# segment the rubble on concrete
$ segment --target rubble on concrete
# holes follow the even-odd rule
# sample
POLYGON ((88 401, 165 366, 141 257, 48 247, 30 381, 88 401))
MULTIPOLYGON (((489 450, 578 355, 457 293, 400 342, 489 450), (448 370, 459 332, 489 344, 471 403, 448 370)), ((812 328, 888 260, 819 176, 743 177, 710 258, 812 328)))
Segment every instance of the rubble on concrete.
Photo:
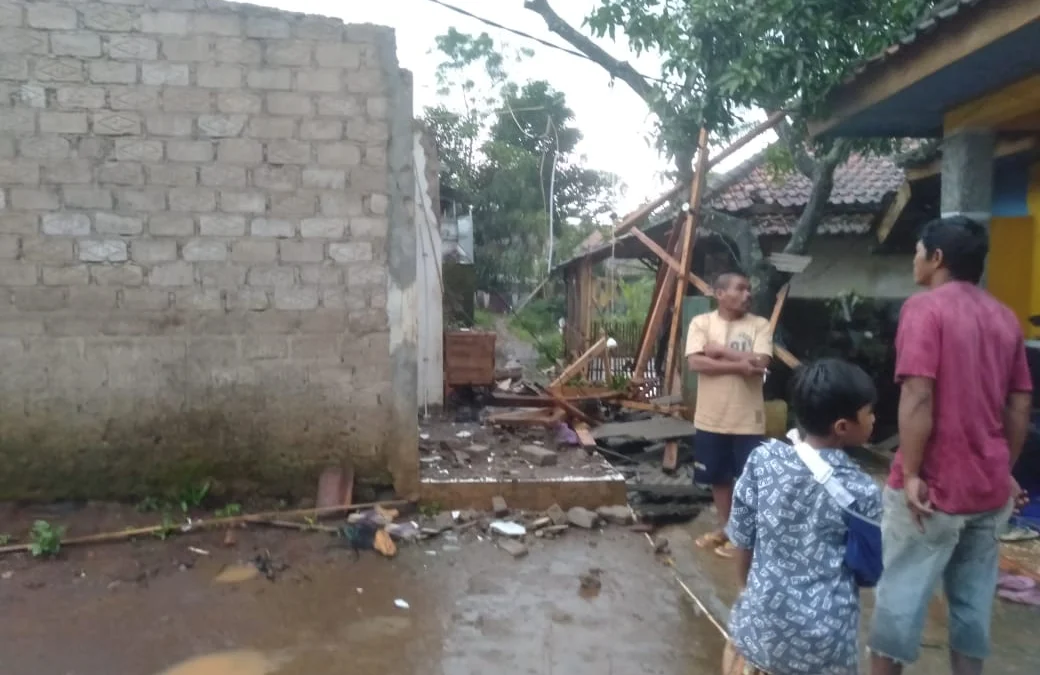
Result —
POLYGON ((578 527, 585 529, 594 529, 599 521, 598 514, 582 507, 573 507, 567 513, 567 518, 569 523, 578 527))

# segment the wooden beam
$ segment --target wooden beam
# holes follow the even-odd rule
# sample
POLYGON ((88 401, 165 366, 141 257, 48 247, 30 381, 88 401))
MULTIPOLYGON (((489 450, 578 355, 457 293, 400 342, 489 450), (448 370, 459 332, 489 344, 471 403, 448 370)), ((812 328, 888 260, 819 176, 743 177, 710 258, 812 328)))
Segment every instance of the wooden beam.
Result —
POLYGON ((582 422, 578 422, 573 425, 573 428, 579 440, 580 445, 584 448, 595 448, 597 445, 596 441, 592 434, 588 424, 582 422))
POLYGON ((695 235, 700 215, 704 181, 708 159, 707 152, 708 135, 706 127, 702 127, 699 134, 698 145, 698 164, 690 187, 691 201, 685 222, 681 241, 680 274, 677 284, 665 363, 665 391, 671 394, 675 373, 675 353, 682 350, 678 343, 681 338, 681 328, 683 316, 683 302, 686 296, 687 276, 681 272, 689 269, 695 243, 695 235))
POLYGON ((774 353, 780 361, 793 370, 801 365, 801 361, 789 351, 783 347, 774 344, 774 353))
POLYGON ((944 21, 931 33, 919 34, 911 44, 899 45, 895 52, 875 63, 870 64, 859 74, 834 90, 828 98, 828 117, 808 121, 810 134, 816 136, 827 133, 844 121, 911 87, 925 78, 1040 19, 1040 2, 1028 0, 1017 2, 1011 1, 979 3, 976 7, 962 7, 956 16, 944 21))
MULTIPOLYGON (((1040 143, 1037 136, 1027 136, 1023 137, 998 139, 994 151, 994 156, 998 158, 1010 156, 1035 150, 1040 148, 1040 143)), ((941 158, 920 166, 906 169, 905 173, 907 180, 914 182, 932 177, 941 173, 941 158)))
MULTIPOLYGON (((670 269, 667 265, 661 265, 660 260, 656 266, 656 271, 655 286, 651 295, 651 302, 653 303, 661 292, 664 283, 670 269)), ((677 218, 670 231, 666 248, 667 253, 674 254, 680 233, 679 218, 677 218)), ((653 313, 651 311, 646 315, 640 335, 639 346, 643 345, 650 327, 653 313)), ((637 370, 636 375, 641 378, 641 371, 637 370)))
MULTIPOLYGON (((637 238, 665 263, 674 270, 677 274, 681 274, 683 269, 680 263, 651 238, 639 229, 633 229, 632 234, 637 238)), ((685 274, 687 282, 693 284, 703 295, 712 295, 711 286, 687 269, 685 274)))
POLYGON ((607 337, 602 337, 590 347, 577 359, 564 369, 559 376, 550 383, 550 388, 556 388, 570 380, 584 371, 589 361, 600 353, 606 350, 607 344, 607 337))
POLYGON ((769 323, 769 327, 771 335, 775 335, 782 309, 790 290, 790 281, 781 288, 777 295, 775 303, 769 323))
POLYGON ((949 136, 967 128, 981 128, 1000 129, 1002 124, 1013 121, 1040 109, 1040 75, 1033 75, 1001 89, 982 96, 959 106, 947 112, 944 116, 944 135, 949 136))
POLYGON ((582 337, 582 348, 586 347, 591 339, 593 288, 594 280, 592 269, 592 262, 587 259, 580 263, 579 267, 579 271, 581 294, 581 322, 579 327, 582 337))
POLYGON ((877 228, 876 234, 879 242, 883 243, 888 237, 909 201, 912 195, 911 185, 909 180, 905 180, 898 189, 893 200, 889 205, 884 214, 882 219, 877 228))
POLYGON ((667 472, 672 472, 676 470, 678 465, 678 442, 674 440, 666 441, 662 463, 662 469, 667 472))
POLYGON ((664 281, 653 298, 646 331, 644 331, 637 356, 633 379, 638 382, 642 382, 650 356, 655 346, 663 319, 665 315, 665 310, 675 290, 675 280, 677 276, 675 270, 669 266, 661 265, 666 271, 664 281))

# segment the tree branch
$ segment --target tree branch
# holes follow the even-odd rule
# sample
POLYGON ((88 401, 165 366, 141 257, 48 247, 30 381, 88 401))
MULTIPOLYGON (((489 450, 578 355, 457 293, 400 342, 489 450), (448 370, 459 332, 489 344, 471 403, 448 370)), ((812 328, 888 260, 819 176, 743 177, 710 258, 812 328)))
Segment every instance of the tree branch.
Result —
POLYGON ((563 39, 603 68, 613 77, 625 83, 653 109, 653 101, 655 97, 655 90, 645 78, 641 75, 628 63, 615 58, 561 18, 549 4, 548 0, 525 0, 524 7, 542 17, 549 30, 563 39))
POLYGON ((788 148, 797 169, 808 178, 813 179, 817 168, 815 162, 806 149, 802 139, 796 138, 790 123, 786 117, 780 120, 775 128, 778 137, 788 148))
POLYGON ((799 218, 789 241, 784 249, 785 253, 804 255, 808 250, 809 245, 818 230, 834 186, 834 172, 843 161, 850 144, 849 139, 838 139, 830 150, 820 159, 814 162, 815 170, 810 177, 813 183, 809 198, 799 218))

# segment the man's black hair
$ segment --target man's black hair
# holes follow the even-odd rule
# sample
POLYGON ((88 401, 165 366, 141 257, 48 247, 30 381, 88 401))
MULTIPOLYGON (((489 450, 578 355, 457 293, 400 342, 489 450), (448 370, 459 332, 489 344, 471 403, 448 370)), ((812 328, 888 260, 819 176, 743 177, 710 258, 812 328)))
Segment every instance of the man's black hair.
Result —
POLYGON ((751 279, 744 272, 737 270, 732 270, 721 273, 715 277, 712 286, 713 291, 723 291, 728 290, 732 283, 737 279, 751 279))
POLYGON ((844 420, 856 420, 861 409, 876 402, 877 395, 876 388, 870 377, 858 366, 839 359, 828 358, 819 360, 801 368, 795 375, 791 390, 791 406, 798 423, 807 433, 818 436, 829 436, 836 421, 844 420))
POLYGON ((988 239, 986 229, 983 225, 965 216, 953 216, 930 221, 922 228, 920 240, 930 258, 937 250, 941 250, 943 255, 942 264, 955 280, 976 284, 981 280, 988 251, 988 239))

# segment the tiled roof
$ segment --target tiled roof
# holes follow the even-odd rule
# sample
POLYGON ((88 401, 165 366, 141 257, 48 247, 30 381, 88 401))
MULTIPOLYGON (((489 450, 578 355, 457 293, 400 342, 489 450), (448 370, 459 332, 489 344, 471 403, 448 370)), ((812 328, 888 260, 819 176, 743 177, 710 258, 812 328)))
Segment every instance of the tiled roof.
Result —
MULTIPOLYGON (((799 209, 807 203, 812 187, 811 181, 798 171, 776 174, 765 162, 761 155, 756 157, 758 163, 751 168, 739 167, 734 171, 747 170, 747 175, 713 198, 710 203, 713 208, 730 213, 737 213, 754 206, 772 206, 787 209, 799 209)), ((828 205, 835 206, 878 207, 887 195, 897 190, 904 180, 904 173, 891 158, 871 156, 855 155, 835 171, 833 189, 828 205)))
MULTIPOLYGON (((825 215, 819 227, 818 234, 837 236, 846 235, 860 235, 869 233, 876 217, 875 213, 852 213, 844 214, 825 215)), ((798 220, 797 214, 770 214, 757 216, 751 220, 755 234, 761 236, 777 235, 784 236, 789 235, 798 220)))
POLYGON ((916 22, 911 30, 897 42, 870 58, 856 69, 845 81, 853 80, 857 75, 896 54, 905 47, 911 45, 924 35, 934 32, 943 23, 958 15, 962 11, 985 2, 987 0, 942 0, 929 10, 916 22))

